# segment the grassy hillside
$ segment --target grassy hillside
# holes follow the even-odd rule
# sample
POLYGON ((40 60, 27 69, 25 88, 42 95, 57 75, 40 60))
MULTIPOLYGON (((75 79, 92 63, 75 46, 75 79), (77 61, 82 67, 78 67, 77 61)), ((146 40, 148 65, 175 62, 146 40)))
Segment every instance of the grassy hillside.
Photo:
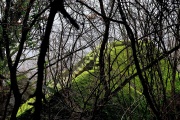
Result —
MULTIPOLYGON (((138 76, 136 76, 118 92, 116 96, 115 96, 109 101, 105 107, 104 111, 108 119, 118 119, 122 118, 129 119, 141 119, 139 118, 147 119, 151 117, 151 111, 147 108, 148 106, 144 97, 142 94, 142 87, 138 76)), ((90 52, 84 59, 84 62, 82 66, 77 69, 80 71, 76 71, 74 80, 72 86, 73 91, 76 91, 75 99, 79 105, 83 108, 84 111, 93 109, 95 100, 100 101, 103 97, 105 92, 102 83, 101 85, 99 79, 98 54, 98 50, 90 52), (98 96, 100 98, 95 98, 98 96)), ((127 43, 120 41, 115 42, 111 43, 107 46, 105 60, 105 71, 106 76, 105 77, 112 92, 123 83, 125 79, 136 73, 135 65, 134 65, 131 48, 128 42, 127 43)), ((153 66, 151 67, 143 73, 144 78, 146 79, 152 92, 154 96, 154 100, 160 105, 163 100, 164 94, 165 92, 167 99, 170 94, 172 89, 171 82, 172 78, 172 74, 171 65, 167 59, 163 59, 153 66)), ((150 43, 144 43, 140 41, 137 54, 139 58, 141 68, 143 68, 157 58, 161 53, 157 48, 150 43)), ((180 90, 179 74, 177 71, 176 78, 176 93, 180 90)))
MULTIPOLYGON (((147 103, 145 98, 142 93, 143 88, 142 87, 138 76, 136 76, 132 77, 135 74, 136 74, 136 69, 134 63, 130 42, 118 41, 107 44, 105 52, 105 78, 107 83, 110 90, 110 95, 115 92, 120 86, 122 88, 118 90, 117 94, 113 94, 113 97, 105 104, 103 104, 103 108, 99 117, 106 120, 129 119, 137 120, 142 119, 152 119, 153 115, 147 103), (124 83, 130 76, 131 78, 125 85, 124 83)), ((53 111, 57 112, 61 112, 60 108, 65 105, 69 107, 67 108, 72 110, 69 111, 82 112, 85 114, 84 116, 92 115, 93 110, 96 105, 101 106, 95 103, 98 103, 104 98, 106 89, 105 91, 103 84, 99 81, 99 47, 89 53, 80 61, 74 66, 73 78, 70 90, 66 91, 71 99, 63 98, 67 100, 62 100, 63 97, 59 98, 62 103, 56 101, 56 105, 52 107, 53 111)), ((164 98, 170 99, 171 98, 173 74, 171 65, 167 59, 163 59, 145 71, 143 71, 143 75, 147 82, 152 93, 154 99, 159 106, 162 106, 164 98)), ((156 59, 161 53, 151 42, 147 43, 140 41, 137 45, 139 63, 142 69, 156 59)), ((177 71, 175 78, 175 91, 178 93, 180 89, 179 74, 177 71)), ((45 113, 43 116, 47 116, 45 113)))

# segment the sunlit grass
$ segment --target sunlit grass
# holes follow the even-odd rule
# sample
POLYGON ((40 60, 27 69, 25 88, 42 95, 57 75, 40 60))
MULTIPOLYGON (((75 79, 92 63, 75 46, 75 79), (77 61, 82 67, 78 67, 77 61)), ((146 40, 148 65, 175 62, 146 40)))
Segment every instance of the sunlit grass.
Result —
POLYGON ((29 103, 34 103, 35 102, 35 98, 30 98, 30 99, 25 102, 25 103, 21 105, 16 116, 17 117, 19 117, 21 115, 26 111, 32 108, 33 108, 33 106, 28 104, 29 103))

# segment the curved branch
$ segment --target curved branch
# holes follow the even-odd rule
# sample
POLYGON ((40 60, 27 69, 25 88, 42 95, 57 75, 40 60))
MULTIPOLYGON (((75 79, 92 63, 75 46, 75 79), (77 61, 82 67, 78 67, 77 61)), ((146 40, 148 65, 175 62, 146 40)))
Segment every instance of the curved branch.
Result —
POLYGON ((126 29, 128 35, 131 41, 131 45, 133 53, 134 60, 137 72, 140 80, 143 87, 143 93, 146 98, 147 102, 148 102, 152 110, 158 119, 160 120, 161 118, 157 107, 155 101, 154 102, 151 98, 151 92, 149 90, 147 82, 144 78, 142 74, 141 68, 140 67, 138 58, 136 54, 136 44, 134 35, 131 28, 129 26, 126 20, 126 18, 121 5, 120 0, 116 0, 118 1, 118 5, 119 11, 121 15, 123 22, 124 20, 124 25, 126 29))

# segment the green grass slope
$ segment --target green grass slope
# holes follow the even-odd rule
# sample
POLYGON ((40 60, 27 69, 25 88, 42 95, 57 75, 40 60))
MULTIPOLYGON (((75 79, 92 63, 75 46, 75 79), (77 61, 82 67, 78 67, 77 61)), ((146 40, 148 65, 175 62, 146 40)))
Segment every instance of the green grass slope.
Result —
MULTIPOLYGON (((152 119, 153 115, 147 103, 145 98, 142 93, 143 88, 142 87, 138 76, 133 77, 127 84, 123 82, 136 73, 136 69, 133 58, 131 46, 129 41, 126 42, 122 41, 117 41, 115 42, 109 43, 106 47, 104 59, 105 59, 105 78, 111 93, 115 90, 122 85, 124 85, 103 107, 104 108, 101 112, 100 118, 106 120, 116 120, 120 119, 122 120, 131 119, 135 120, 144 119, 152 119)), ((95 105, 103 99, 105 94, 105 90, 102 84, 99 79, 99 48, 97 47, 96 49, 90 52, 80 61, 74 66, 73 78, 71 86, 72 97, 78 107, 84 112, 91 115, 95 105)), ((168 59, 163 59, 142 73, 144 78, 148 83, 155 101, 160 106, 163 104, 164 92, 168 100, 171 96, 172 90, 172 86, 173 74, 171 65, 168 59)), ((162 54, 151 42, 145 43, 141 41, 137 43, 137 54, 139 61, 139 63, 142 69, 145 67, 162 54)), ((176 72, 175 79, 175 92, 179 92, 180 89, 179 74, 180 73, 176 72)), ((75 108, 71 108, 75 111, 75 108)), ((23 114, 23 111, 19 112, 23 114)), ((55 106, 58 108, 58 105, 55 106)), ((65 70, 66 75, 67 74, 65 70)))
MULTIPOLYGON (((112 98, 105 107, 104 112, 107 119, 118 119, 122 118, 127 119, 147 119, 151 117, 151 112, 149 109, 145 99, 142 93, 142 87, 138 76, 136 76, 117 93, 117 95, 112 98)), ((99 80, 98 54, 97 50, 89 53, 84 59, 85 62, 82 64, 74 74, 74 80, 72 84, 72 88, 76 93, 75 99, 80 106, 85 110, 92 110, 94 106, 95 101, 103 98, 104 93, 104 89, 99 80), (97 99, 98 94, 99 98, 97 99)), ((106 51, 105 62, 105 77, 112 92, 119 86, 123 83, 125 79, 132 75, 136 73, 136 69, 133 60, 132 51, 128 41, 127 43, 120 41, 116 41, 108 44, 106 51)), ((163 59, 155 65, 151 67, 143 73, 144 78, 149 82, 149 86, 152 90, 152 94, 156 97, 154 98, 161 106, 161 101, 163 100, 164 92, 169 97, 172 89, 171 83, 172 77, 172 72, 170 63, 167 59, 163 59)), ((138 42, 139 45, 137 54, 142 68, 146 66, 162 54, 157 48, 149 43, 138 42)), ((178 73, 176 73, 176 80, 175 84, 176 92, 180 90, 178 73)))

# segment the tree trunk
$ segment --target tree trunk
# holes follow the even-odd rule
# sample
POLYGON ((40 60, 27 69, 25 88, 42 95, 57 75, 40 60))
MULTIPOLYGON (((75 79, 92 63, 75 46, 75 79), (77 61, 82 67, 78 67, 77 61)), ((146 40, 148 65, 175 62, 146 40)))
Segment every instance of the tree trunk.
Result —
POLYGON ((36 96, 35 107, 34 118, 32 119, 36 120, 40 120, 41 117, 40 116, 41 111, 42 107, 42 99, 43 95, 42 91, 42 87, 44 76, 44 70, 45 58, 47 50, 49 46, 49 39, 53 23, 55 15, 57 12, 57 10, 52 7, 51 8, 47 24, 44 38, 43 38, 40 49, 40 53, 38 59, 38 78, 36 87, 35 96, 36 96))
POLYGON ((15 100, 14 108, 13 109, 10 120, 16 120, 16 116, 19 108, 21 104, 21 100, 22 96, 20 93, 17 82, 16 69, 17 68, 11 67, 10 71, 11 83, 11 88, 12 88, 15 100))

